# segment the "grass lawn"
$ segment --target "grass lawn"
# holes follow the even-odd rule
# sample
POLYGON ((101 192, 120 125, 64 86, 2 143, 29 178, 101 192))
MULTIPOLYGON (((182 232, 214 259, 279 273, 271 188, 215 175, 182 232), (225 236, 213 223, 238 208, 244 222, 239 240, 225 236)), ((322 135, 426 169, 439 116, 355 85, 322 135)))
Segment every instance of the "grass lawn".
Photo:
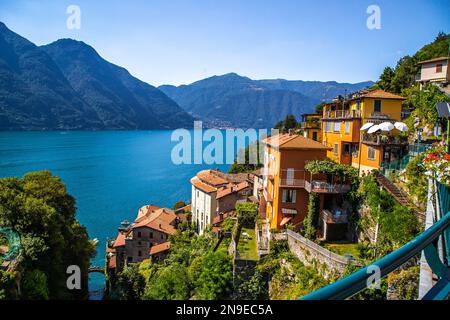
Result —
POLYGON ((241 259, 248 260, 258 260, 259 258, 257 250, 257 242, 256 240, 255 229, 251 229, 243 228, 240 237, 237 250, 238 250, 241 259), (247 241, 243 234, 246 233, 249 235, 249 239, 247 241))
POLYGON ((356 258, 359 258, 358 244, 354 243, 346 243, 348 244, 342 243, 344 244, 338 243, 325 243, 323 246, 327 249, 333 252, 343 256, 347 254, 349 254, 356 258))

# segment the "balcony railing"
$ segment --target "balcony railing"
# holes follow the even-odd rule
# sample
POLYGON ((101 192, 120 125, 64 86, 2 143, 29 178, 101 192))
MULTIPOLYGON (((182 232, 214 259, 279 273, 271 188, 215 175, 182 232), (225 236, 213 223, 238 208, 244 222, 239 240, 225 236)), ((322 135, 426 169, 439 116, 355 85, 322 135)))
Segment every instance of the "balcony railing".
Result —
POLYGON ((301 128, 304 129, 319 129, 321 128, 321 124, 319 120, 318 122, 312 121, 301 122, 301 128))
POLYGON ((336 213, 334 214, 328 210, 324 209, 321 214, 321 218, 327 223, 339 224, 344 223, 348 223, 348 217, 346 213, 339 213, 341 214, 336 213))
POLYGON ((372 112, 369 117, 369 118, 373 119, 390 120, 391 118, 389 114, 385 114, 380 112, 372 112))
POLYGON ((361 111, 359 110, 335 110, 331 111, 326 111, 324 115, 324 118, 329 119, 345 119, 360 118, 361 116, 361 111))
POLYGON ((333 177, 331 175, 321 174, 312 175, 311 173, 305 170, 295 170, 291 171, 287 170, 282 170, 280 180, 280 187, 285 188, 305 188, 308 192, 327 193, 345 193, 350 191, 350 184, 346 183, 334 182, 328 182, 329 180, 333 181, 333 177))
POLYGON ((362 142, 366 144, 377 145, 404 145, 408 143, 407 139, 406 137, 394 136, 388 136, 372 134, 363 134, 362 137, 362 142))
POLYGON ((313 192, 320 193, 345 193, 350 191, 350 185, 346 184, 337 184, 331 183, 324 181, 316 181, 312 180, 314 181, 305 181, 305 188, 309 193, 313 192))

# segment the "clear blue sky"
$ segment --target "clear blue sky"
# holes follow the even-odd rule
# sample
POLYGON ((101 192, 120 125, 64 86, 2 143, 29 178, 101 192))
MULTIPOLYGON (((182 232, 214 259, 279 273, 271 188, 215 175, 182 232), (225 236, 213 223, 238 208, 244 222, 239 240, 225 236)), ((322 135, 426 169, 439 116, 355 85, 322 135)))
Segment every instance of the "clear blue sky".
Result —
POLYGON ((135 76, 153 85, 190 83, 209 76, 233 72, 256 79, 271 78, 350 82, 375 80, 386 65, 394 66, 397 60, 405 54, 412 54, 423 45, 432 41, 439 31, 450 32, 450 2, 446 0, 412 0, 408 1, 360 0, 301 1, 297 0, 153 0, 114 1, 49 0, 0 0, 0 20, 11 29, 39 45, 46 44, 61 38, 74 38, 90 44, 106 59, 126 68, 135 76), (66 7, 73 3, 81 8, 81 30, 66 29, 66 7), (381 8, 381 30, 370 30, 366 27, 367 7, 373 3, 381 8))

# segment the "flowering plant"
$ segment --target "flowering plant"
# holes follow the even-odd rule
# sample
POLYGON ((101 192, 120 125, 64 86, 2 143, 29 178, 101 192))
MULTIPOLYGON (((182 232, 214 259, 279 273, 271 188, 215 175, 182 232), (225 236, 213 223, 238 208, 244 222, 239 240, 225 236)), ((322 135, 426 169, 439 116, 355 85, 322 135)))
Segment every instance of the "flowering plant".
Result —
POLYGON ((435 144, 433 147, 426 151, 424 160, 423 165, 426 171, 425 174, 434 178, 441 183, 450 186, 450 154, 446 153, 444 145, 439 144, 435 144))

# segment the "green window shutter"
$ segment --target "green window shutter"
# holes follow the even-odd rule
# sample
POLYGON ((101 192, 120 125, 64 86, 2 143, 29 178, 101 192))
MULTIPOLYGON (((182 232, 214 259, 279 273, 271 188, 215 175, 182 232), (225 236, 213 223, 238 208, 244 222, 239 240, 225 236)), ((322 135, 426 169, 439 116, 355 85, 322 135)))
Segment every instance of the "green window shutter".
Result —
POLYGON ((381 100, 374 100, 374 112, 381 112, 381 100))

